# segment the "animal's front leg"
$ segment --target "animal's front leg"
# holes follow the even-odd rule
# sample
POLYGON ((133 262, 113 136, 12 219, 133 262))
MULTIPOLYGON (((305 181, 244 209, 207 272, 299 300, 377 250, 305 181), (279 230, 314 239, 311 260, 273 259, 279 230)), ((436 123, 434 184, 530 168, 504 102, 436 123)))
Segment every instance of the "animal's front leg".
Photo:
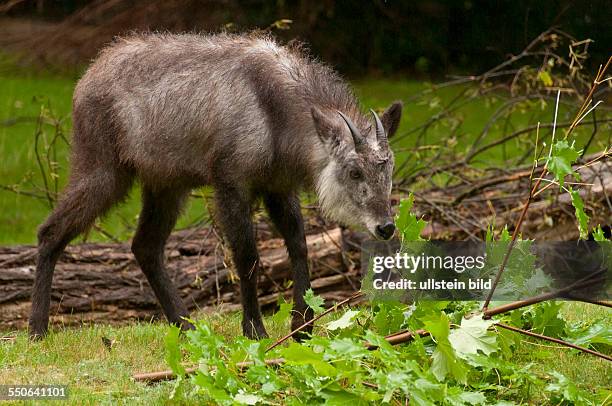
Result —
POLYGON ((217 186, 216 191, 216 216, 219 224, 232 253, 233 261, 240 278, 240 284, 241 300, 243 311, 242 329, 245 336, 253 339, 268 337, 264 326, 257 298, 257 281, 260 264, 256 246, 251 217, 251 201, 245 197, 247 193, 242 192, 231 186, 217 186))
MULTIPOLYGON (((307 305, 304 299, 305 292, 310 288, 310 279, 307 256, 307 247, 304 230, 304 226, 300 208, 299 198, 294 195, 268 194, 265 198, 265 203, 269 214, 276 227, 283 237, 291 260, 293 275, 294 286, 293 290, 294 306, 291 326, 293 330, 302 325, 313 318, 313 311, 307 305)), ((307 333, 312 333, 312 323, 295 336, 297 340, 304 338, 307 333)))

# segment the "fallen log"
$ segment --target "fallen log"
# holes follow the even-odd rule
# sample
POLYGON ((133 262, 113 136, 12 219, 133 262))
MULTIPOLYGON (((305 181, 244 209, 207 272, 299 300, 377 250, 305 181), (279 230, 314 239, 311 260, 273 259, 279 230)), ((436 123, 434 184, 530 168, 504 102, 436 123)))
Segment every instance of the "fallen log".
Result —
MULTIPOLYGON (((130 252, 129 244, 83 244, 69 246, 58 262, 53 283, 51 313, 51 323, 65 325, 102 320, 112 322, 140 319, 155 319, 162 316, 152 291, 130 252)), ((226 260, 222 243, 208 227, 196 232, 178 232, 169 241, 167 252, 167 270, 190 309, 225 311, 239 309, 238 278, 231 268, 225 266, 226 260)), ((35 267, 35 247, 8 247, 0 249, 0 300, 0 331, 25 328, 30 306, 29 302, 35 267)), ((313 233, 307 236, 313 288, 324 297, 336 298, 335 293, 350 290, 359 285, 358 269, 343 269, 342 250, 342 231, 338 227, 313 233)), ((265 224, 259 224, 264 239, 259 242, 260 256, 263 269, 259 279, 260 303, 264 308, 274 306, 282 296, 289 299, 291 292, 286 282, 290 279, 290 262, 281 238, 274 237, 265 224)))

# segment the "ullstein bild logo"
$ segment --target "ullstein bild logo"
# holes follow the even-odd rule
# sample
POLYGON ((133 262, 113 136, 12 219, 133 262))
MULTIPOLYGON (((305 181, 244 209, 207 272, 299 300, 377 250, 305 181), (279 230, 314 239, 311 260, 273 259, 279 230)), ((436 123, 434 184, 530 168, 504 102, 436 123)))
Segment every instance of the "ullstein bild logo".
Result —
MULTIPOLYGON (((484 300, 492 286, 492 282, 509 247, 507 242, 460 242, 428 241, 403 243, 369 241, 362 246, 362 290, 368 294, 371 300, 399 300, 407 302, 418 300, 484 300)), ((556 292, 559 298, 577 299, 581 297, 598 300, 608 300, 612 295, 612 245, 608 242, 547 242, 519 241, 513 248, 507 262, 503 276, 496 289, 493 300, 521 300, 546 292, 556 292)))

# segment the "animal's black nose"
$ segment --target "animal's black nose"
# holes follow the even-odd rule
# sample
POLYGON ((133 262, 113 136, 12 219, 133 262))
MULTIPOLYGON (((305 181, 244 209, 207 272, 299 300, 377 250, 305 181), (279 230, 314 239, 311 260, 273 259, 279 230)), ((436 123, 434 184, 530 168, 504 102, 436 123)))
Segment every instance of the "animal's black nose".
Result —
POLYGON ((383 239, 387 240, 391 238, 393 236, 395 229, 394 223, 392 222, 388 222, 383 225, 377 225, 376 228, 377 235, 383 239))

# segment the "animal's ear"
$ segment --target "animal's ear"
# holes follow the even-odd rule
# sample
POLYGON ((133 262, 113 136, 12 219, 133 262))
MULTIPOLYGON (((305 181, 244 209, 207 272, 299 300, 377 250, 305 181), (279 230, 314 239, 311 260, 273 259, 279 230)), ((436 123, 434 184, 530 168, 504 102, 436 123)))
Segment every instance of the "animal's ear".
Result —
POLYGON ((319 137, 324 144, 334 150, 338 148, 346 142, 342 129, 339 125, 339 121, 325 113, 318 108, 314 106, 311 109, 311 113, 314 123, 315 128, 319 137))
POLYGON ((395 101, 387 108, 381 117, 381 121, 389 139, 396 133, 399 126, 400 121, 402 113, 403 103, 400 101, 395 101))

